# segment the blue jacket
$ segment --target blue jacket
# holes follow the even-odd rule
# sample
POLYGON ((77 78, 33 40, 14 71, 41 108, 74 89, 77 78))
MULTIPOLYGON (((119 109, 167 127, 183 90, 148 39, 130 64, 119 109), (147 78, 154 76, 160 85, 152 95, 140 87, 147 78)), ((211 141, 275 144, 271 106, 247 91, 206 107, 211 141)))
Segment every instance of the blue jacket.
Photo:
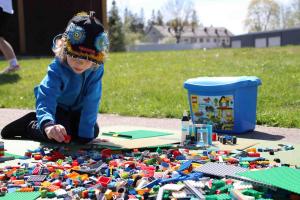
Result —
POLYGON ((97 119, 98 109, 102 92, 102 78, 104 70, 104 66, 102 64, 97 70, 89 69, 81 74, 76 74, 70 67, 65 64, 62 64, 59 59, 54 59, 52 63, 49 65, 47 74, 38 86, 34 88, 34 91, 36 99, 36 110, 39 127, 42 128, 45 122, 51 121, 56 123, 55 119, 56 109, 57 106, 61 107, 68 111, 81 111, 80 122, 77 136, 90 139, 94 137, 94 127, 97 119))

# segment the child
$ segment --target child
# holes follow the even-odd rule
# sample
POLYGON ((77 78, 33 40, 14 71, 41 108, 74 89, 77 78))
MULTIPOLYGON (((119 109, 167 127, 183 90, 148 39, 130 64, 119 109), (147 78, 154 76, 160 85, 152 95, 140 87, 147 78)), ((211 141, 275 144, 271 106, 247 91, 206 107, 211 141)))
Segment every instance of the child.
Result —
POLYGON ((6 0, 4 1, 0 1, 0 50, 3 54, 6 60, 9 61, 9 66, 2 71, 1 74, 6 73, 14 72, 20 69, 20 67, 12 46, 10 44, 6 39, 5 41, 5 34, 8 30, 8 27, 9 21, 11 17, 14 12, 12 5, 12 0, 6 0))
POLYGON ((49 65, 47 74, 39 85, 35 87, 34 92, 36 99, 36 113, 32 112, 13 122, 4 127, 1 133, 2 138, 13 138, 17 136, 34 140, 43 141, 69 142, 69 135, 75 141, 82 143, 91 141, 99 135, 99 128, 96 121, 101 95, 102 88, 103 64, 108 48, 108 39, 101 23, 95 17, 93 11, 89 14, 85 13, 79 13, 70 20, 64 34, 56 36, 54 39, 53 50, 56 56, 52 63, 49 65))

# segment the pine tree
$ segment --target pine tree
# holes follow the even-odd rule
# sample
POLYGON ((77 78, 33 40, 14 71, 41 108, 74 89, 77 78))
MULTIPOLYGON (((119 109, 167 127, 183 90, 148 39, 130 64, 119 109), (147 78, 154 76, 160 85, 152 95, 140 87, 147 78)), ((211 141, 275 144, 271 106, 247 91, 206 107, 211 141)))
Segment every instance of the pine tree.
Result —
POLYGON ((138 22, 139 22, 138 25, 138 29, 141 34, 144 34, 145 21, 144 10, 142 7, 140 11, 140 17, 139 15, 138 22))
POLYGON ((110 51, 114 52, 117 51, 125 51, 125 44, 124 40, 125 38, 124 34, 122 30, 122 22, 120 18, 117 6, 115 1, 113 1, 111 10, 109 12, 109 23, 108 21, 109 29, 110 47, 110 51))
POLYGON ((157 25, 163 26, 164 25, 163 18, 163 17, 160 10, 157 11, 157 17, 156 15, 157 19, 156 21, 157 25))
POLYGON ((191 19, 192 32, 195 32, 195 29, 198 27, 199 23, 199 22, 196 10, 193 10, 192 14, 191 19))
POLYGON ((152 10, 151 20, 150 18, 150 20, 152 25, 156 25, 156 21, 155 10, 152 10))

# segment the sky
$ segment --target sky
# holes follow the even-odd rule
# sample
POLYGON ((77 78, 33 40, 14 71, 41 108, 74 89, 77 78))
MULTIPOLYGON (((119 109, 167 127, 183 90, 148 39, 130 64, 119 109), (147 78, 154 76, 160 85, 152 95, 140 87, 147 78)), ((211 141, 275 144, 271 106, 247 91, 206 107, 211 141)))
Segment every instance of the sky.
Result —
MULTIPOLYGON (((246 33, 244 26, 244 21, 246 17, 247 13, 247 9, 249 4, 251 0, 194 0, 195 6, 200 23, 205 26, 224 27, 231 31, 235 35, 246 33)), ((155 11, 159 10, 163 10, 168 0, 116 0, 116 3, 119 9, 121 16, 126 7, 134 13, 139 14, 142 7, 144 9, 145 19, 149 19, 151 16, 153 8, 155 11)), ((111 7, 113 0, 107 0, 107 10, 109 11, 111 7)), ((291 0, 277 0, 276 2, 286 4, 291 0)))

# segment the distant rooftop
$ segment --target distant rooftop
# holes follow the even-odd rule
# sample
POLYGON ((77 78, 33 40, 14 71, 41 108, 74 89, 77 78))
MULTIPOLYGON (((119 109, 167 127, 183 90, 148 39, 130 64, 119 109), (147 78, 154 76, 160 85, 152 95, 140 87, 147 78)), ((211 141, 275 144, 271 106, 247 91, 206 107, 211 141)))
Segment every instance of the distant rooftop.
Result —
POLYGON ((265 34, 274 33, 276 33, 286 31, 300 30, 300 24, 292 28, 282 29, 271 30, 267 31, 255 32, 251 32, 239 35, 234 35, 238 37, 240 36, 253 35, 265 34))
MULTIPOLYGON (((203 37, 207 36, 216 37, 229 36, 233 36, 233 35, 229 30, 224 27, 212 27, 214 26, 206 27, 196 27, 193 32, 191 26, 187 26, 189 27, 184 27, 183 32, 181 36, 184 37, 203 37)), ((171 35, 168 29, 170 27, 166 26, 153 25, 153 26, 149 28, 154 29, 155 29, 159 31, 162 35, 166 37, 170 37, 171 35)))

